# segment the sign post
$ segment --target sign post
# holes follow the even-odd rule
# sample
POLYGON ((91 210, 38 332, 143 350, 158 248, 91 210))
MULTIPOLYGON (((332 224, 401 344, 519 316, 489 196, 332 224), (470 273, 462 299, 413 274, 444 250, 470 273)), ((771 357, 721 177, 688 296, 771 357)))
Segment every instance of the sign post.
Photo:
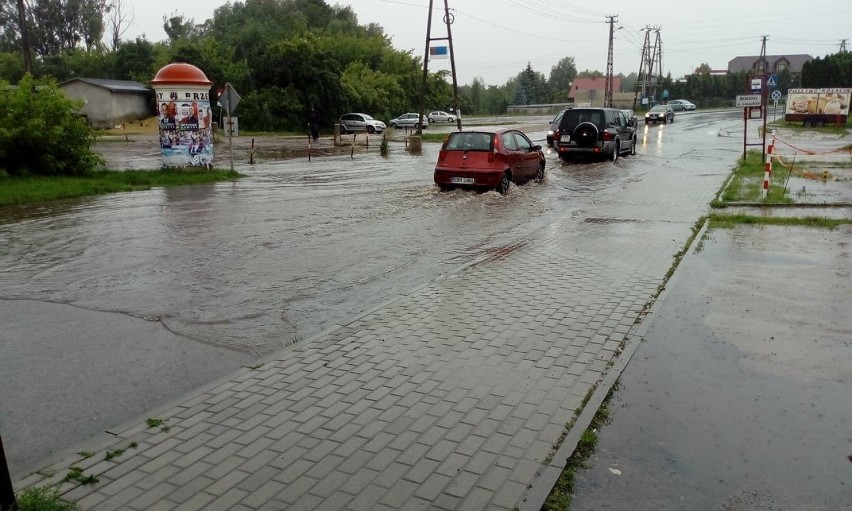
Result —
POLYGON ((219 103, 225 110, 227 118, 227 126, 229 145, 230 171, 234 171, 233 155, 232 148, 233 125, 231 117, 233 112, 239 103, 241 99, 240 95, 235 91, 229 82, 226 82, 224 90, 219 99, 219 103))

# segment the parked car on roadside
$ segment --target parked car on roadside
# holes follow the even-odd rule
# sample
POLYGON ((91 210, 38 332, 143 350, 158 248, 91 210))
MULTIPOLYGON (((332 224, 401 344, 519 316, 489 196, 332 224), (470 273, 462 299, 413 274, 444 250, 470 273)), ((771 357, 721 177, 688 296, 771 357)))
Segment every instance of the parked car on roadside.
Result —
POLYGON ((668 105, 671 106, 674 111, 690 111, 696 109, 696 105, 687 100, 679 99, 668 101, 668 105))
MULTIPOLYGON (((388 124, 394 128, 417 128, 419 125, 419 113, 405 113, 396 118, 390 120, 388 124)), ((429 121, 425 115, 423 117, 423 128, 428 127, 429 121)))
POLYGON ((452 123, 456 121, 456 116, 452 114, 448 113, 444 111, 431 111, 427 117, 429 122, 433 123, 438 122, 445 122, 452 123))
POLYGON ((348 113, 341 116, 339 124, 341 134, 362 132, 373 133, 382 133, 386 128, 385 123, 373 118, 369 115, 362 113, 348 113))
POLYGON ((441 147, 433 177, 435 183, 444 191, 456 187, 480 189, 494 189, 502 194, 507 193, 512 183, 518 184, 531 180, 539 181, 544 178, 546 161, 540 145, 534 145, 524 133, 514 129, 499 129, 495 130, 460 131, 450 133, 441 147))
POLYGON ((554 134, 554 146, 561 160, 567 160, 575 156, 587 156, 592 155, 609 157, 614 163, 621 154, 635 155, 636 151, 636 120, 630 121, 627 116, 622 110, 611 108, 584 108, 571 109, 565 112, 557 130, 554 134))
POLYGON ((661 122, 665 124, 674 122, 674 113, 673 108, 669 105, 657 104, 650 109, 645 115, 645 124, 661 122))

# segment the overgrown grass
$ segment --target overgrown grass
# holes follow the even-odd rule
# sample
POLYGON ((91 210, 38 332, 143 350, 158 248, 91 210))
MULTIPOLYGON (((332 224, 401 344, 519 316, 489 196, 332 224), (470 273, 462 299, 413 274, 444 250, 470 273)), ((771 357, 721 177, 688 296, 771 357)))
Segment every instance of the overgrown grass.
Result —
POLYGON ((713 202, 713 207, 722 207, 732 202, 758 202, 766 204, 786 204, 794 202, 791 198, 787 196, 783 184, 784 180, 779 178, 779 172, 775 170, 766 198, 762 197, 763 182, 765 170, 765 165, 761 153, 756 151, 749 151, 744 159, 740 159, 731 179, 723 191, 719 200, 713 202))
POLYGON ((424 132, 422 135, 422 140, 425 142, 438 142, 442 143, 449 135, 448 133, 428 133, 424 132))
POLYGON ((244 176, 234 171, 224 170, 203 170, 166 169, 151 171, 138 170, 120 171, 100 171, 78 176, 37 176, 15 177, 0 173, 0 206, 31 204, 55 200, 119 192, 146 190, 156 187, 167 187, 235 180, 244 176))
POLYGON ((792 217, 766 217, 743 214, 726 215, 722 214, 711 214, 709 217, 710 221, 708 229, 723 228, 733 228, 739 225, 767 225, 800 226, 834 229, 841 225, 852 224, 852 219, 831 219, 823 217, 818 217, 810 216, 798 218, 792 217))
POLYGON ((804 127, 801 122, 790 124, 783 120, 767 123, 767 130, 782 128, 791 130, 795 132, 815 131, 823 133, 842 135, 846 134, 848 130, 852 129, 852 124, 848 123, 844 125, 832 124, 826 125, 820 128, 818 127, 804 127))
POLYGON ((17 502, 17 506, 13 508, 16 511, 75 511, 80 510, 76 503, 65 502, 60 499, 57 488, 50 486, 43 486, 41 487, 30 487, 20 493, 16 498, 17 502))

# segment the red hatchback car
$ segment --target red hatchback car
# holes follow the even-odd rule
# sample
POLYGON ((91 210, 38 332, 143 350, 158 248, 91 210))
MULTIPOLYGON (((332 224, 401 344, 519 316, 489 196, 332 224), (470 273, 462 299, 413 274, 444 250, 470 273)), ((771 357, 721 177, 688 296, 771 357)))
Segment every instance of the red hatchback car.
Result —
POLYGON ((451 133, 442 145, 434 172, 434 182, 443 190, 459 187, 489 189, 495 189, 503 195, 507 192, 512 182, 518 184, 531 180, 540 181, 544 176, 546 160, 540 145, 533 145, 526 135, 514 129, 501 129, 497 130, 463 131, 451 133))

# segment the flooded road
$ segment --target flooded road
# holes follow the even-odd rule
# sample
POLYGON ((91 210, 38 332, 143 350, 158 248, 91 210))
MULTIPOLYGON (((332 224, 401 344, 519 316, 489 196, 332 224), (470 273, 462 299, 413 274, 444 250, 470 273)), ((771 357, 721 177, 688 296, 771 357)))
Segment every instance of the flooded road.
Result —
MULTIPOLYGON (((742 140, 717 137, 718 125, 736 119, 737 111, 680 115, 675 125, 640 127, 639 155, 608 162, 563 164, 550 153, 545 181, 514 187, 507 196, 458 190, 442 194, 431 184, 438 144, 425 144, 422 155, 410 155, 400 141, 391 144, 389 157, 381 157, 376 139, 370 147, 357 147, 352 158, 347 148, 332 148, 327 140, 317 146, 311 161, 298 148, 273 138, 256 140, 254 165, 249 165, 250 139, 234 140, 235 169, 248 176, 236 182, 107 195, 3 212, 0 218, 0 318, 5 326, 0 336, 0 425, 13 473, 31 469, 52 452, 180 395, 287 345, 302 342, 335 325, 343 323, 449 271, 525 244, 548 239, 548 225, 584 221, 601 250, 615 250, 631 232, 623 223, 675 219, 679 205, 694 207, 688 181, 696 175, 727 175, 742 140), (662 205, 642 193, 625 196, 624 183, 642 183, 660 169, 671 171, 671 204, 662 205), (595 212, 605 207, 618 213, 616 222, 595 212)), ((98 147, 112 168, 158 168, 157 148, 144 140, 101 142, 98 147)), ((532 138, 543 146, 547 117, 540 121, 524 120, 532 138)), ((227 144, 217 146, 217 167, 227 167, 227 144)), ((648 179, 647 192, 659 186, 648 179)))

